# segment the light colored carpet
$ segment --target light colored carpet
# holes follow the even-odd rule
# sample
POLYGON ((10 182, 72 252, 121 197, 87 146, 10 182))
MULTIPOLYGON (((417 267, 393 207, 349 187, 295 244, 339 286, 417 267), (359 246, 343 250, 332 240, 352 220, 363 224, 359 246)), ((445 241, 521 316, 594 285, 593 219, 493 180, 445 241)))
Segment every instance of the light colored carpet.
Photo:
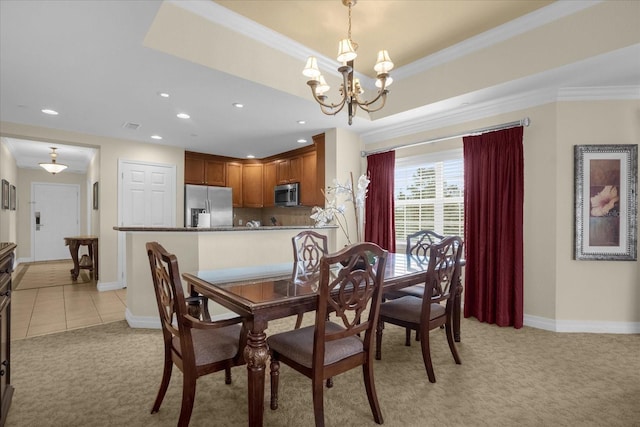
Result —
MULTIPOLYGON (((387 325, 383 341, 383 359, 375 364, 375 381, 386 426, 640 426, 640 335, 560 334, 525 327, 519 330, 482 324, 473 319, 462 319, 462 341, 458 347, 463 365, 454 365, 442 330, 432 331, 431 341, 437 384, 428 383, 418 345, 404 347, 404 329, 387 325)), ((163 405, 158 414, 149 414, 161 377, 163 354, 161 331, 157 330, 131 329, 125 321, 12 342, 12 381, 15 391, 6 426, 175 426, 179 415, 182 375, 176 367, 163 405)), ((199 378, 191 426, 247 426, 247 402, 246 365, 233 369, 233 384, 225 385, 223 372, 199 378)), ((327 426, 375 426, 368 406, 360 368, 334 378, 334 388, 325 390, 325 418, 327 426)), ((280 384, 280 408, 274 412, 268 408, 269 380, 266 376, 265 426, 312 426, 313 418, 310 380, 282 365, 280 384)), ((293 328, 294 317, 270 323, 269 333, 293 328)), ((306 314, 305 323, 311 322, 314 316, 306 314)))
POLYGON ((88 270, 81 270, 76 282, 73 282, 70 271, 73 267, 73 260, 63 260, 61 261, 52 261, 21 264, 15 275, 13 287, 14 290, 22 290, 65 285, 70 284, 78 284, 94 282, 88 270))

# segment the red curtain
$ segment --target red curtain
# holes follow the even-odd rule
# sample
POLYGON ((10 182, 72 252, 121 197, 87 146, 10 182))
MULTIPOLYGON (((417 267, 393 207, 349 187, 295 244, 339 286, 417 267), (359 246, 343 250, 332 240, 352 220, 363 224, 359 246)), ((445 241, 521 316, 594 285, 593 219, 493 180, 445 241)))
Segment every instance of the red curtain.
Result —
POLYGON ((524 195, 523 127, 518 127, 464 138, 464 177, 465 241, 466 251, 464 317, 474 316, 482 322, 518 328, 523 327, 523 203, 524 195))
POLYGON ((367 157, 367 173, 371 182, 366 200, 365 223, 365 241, 376 243, 381 247, 391 252, 395 252, 394 189, 395 151, 376 154, 367 157))

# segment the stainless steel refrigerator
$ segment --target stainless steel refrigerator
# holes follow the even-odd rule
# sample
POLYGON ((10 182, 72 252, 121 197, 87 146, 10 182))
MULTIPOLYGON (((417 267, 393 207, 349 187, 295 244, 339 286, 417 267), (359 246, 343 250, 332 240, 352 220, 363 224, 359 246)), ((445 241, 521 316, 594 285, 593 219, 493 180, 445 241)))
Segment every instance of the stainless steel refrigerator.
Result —
POLYGON ((197 227, 198 214, 209 211, 211 215, 211 227, 232 226, 233 217, 232 206, 232 188, 195 185, 185 185, 185 227, 197 227))

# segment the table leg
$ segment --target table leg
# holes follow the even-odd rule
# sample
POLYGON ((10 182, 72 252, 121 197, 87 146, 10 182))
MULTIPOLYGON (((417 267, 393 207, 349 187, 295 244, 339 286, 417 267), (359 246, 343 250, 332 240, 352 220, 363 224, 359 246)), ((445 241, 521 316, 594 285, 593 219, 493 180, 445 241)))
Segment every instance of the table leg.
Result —
POLYGON ((93 249, 93 256, 92 260, 93 264, 94 280, 97 282, 99 278, 99 274, 98 261, 99 257, 98 250, 98 244, 97 240, 95 240, 90 247, 94 248, 93 249))
POLYGON ((248 396, 249 426, 254 427, 258 427, 263 425, 264 406, 264 390, 266 363, 268 356, 268 347, 266 343, 266 335, 264 331, 267 325, 266 322, 247 322, 248 333, 247 344, 244 350, 244 356, 247 363, 248 377, 248 396))
POLYGON ((72 241, 68 243, 71 256, 73 261, 74 267, 70 270, 72 277, 72 281, 76 281, 78 277, 80 268, 79 267, 79 261, 78 257, 79 247, 80 246, 77 241, 72 241))

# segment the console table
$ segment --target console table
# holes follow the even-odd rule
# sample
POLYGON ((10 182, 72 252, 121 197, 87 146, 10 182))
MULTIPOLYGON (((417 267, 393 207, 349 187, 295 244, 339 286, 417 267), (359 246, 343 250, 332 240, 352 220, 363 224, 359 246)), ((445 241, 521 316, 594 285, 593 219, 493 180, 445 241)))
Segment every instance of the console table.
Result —
POLYGON ((10 349, 11 339, 10 335, 11 329, 11 302, 12 276, 15 254, 16 245, 13 243, 0 243, 0 426, 4 426, 13 395, 14 388, 11 382, 11 364, 10 349))
POLYGON ((74 264, 74 268, 70 270, 73 281, 77 280, 80 269, 87 269, 94 274, 94 279, 97 281, 99 277, 98 260, 98 236, 85 235, 84 236, 64 237, 65 245, 69 246, 70 253, 74 264), (89 262, 81 264, 78 255, 80 246, 84 246, 88 246, 89 262))

